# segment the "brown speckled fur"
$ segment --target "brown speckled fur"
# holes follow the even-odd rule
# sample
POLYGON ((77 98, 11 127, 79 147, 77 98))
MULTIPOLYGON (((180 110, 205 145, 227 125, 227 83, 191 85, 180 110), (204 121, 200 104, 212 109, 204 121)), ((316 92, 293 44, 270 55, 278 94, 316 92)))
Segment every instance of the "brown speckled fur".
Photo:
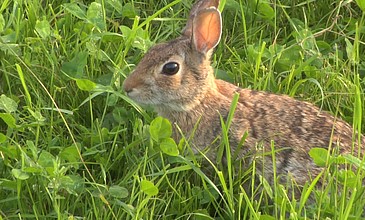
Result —
MULTIPOLYGON (((304 184, 310 176, 316 176, 321 170, 312 161, 308 154, 309 150, 314 147, 326 148, 339 146, 340 153, 358 155, 364 153, 365 140, 362 136, 361 148, 356 142, 353 147, 353 129, 349 124, 322 111, 310 103, 299 101, 284 95, 279 95, 239 88, 232 84, 214 78, 213 70, 210 64, 210 56, 215 44, 205 50, 198 49, 194 42, 198 42, 202 39, 194 40, 200 29, 194 30, 193 26, 198 24, 196 17, 210 18, 217 19, 220 14, 217 9, 218 0, 200 0, 193 8, 187 24, 181 37, 166 43, 159 44, 151 48, 138 65, 133 73, 125 80, 123 87, 129 97, 142 104, 153 106, 159 115, 167 118, 181 129, 185 136, 189 136, 197 122, 201 120, 191 141, 200 151, 208 146, 212 148, 207 156, 214 159, 217 144, 212 144, 221 133, 220 116, 227 117, 234 93, 239 93, 239 100, 230 130, 230 145, 233 152, 245 133, 248 132, 248 136, 240 153, 241 157, 256 151, 256 146, 261 146, 265 150, 270 151, 270 141, 274 141, 276 148, 284 149, 276 156, 277 162, 277 173, 284 178, 289 175, 293 177, 298 184, 304 184), (179 63, 180 69, 178 73, 172 76, 161 74, 163 65, 172 61, 179 63)), ((264 167, 266 177, 270 182, 272 175, 272 165, 268 159, 264 167)), ((177 141, 181 138, 179 132, 175 128, 174 137, 177 141)), ((220 26, 212 26, 213 30, 220 30, 220 26)))

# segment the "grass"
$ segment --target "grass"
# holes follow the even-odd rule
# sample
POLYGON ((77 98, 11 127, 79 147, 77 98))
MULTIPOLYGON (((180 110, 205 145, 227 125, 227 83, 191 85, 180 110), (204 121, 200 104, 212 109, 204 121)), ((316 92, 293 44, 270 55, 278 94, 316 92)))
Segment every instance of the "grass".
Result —
MULTIPOLYGON (((327 183, 318 189, 315 178, 305 186, 299 198, 293 197, 290 191, 295 183, 269 185, 264 179, 255 176, 254 169, 236 170, 232 160, 226 169, 212 161, 208 169, 200 166, 205 156, 182 155, 177 152, 191 152, 187 139, 174 144, 168 136, 171 126, 168 121, 156 118, 152 111, 140 109, 121 92, 121 84, 151 45, 177 37, 184 24, 191 4, 188 0, 163 1, 119 1, 105 0, 83 3, 69 3, 60 0, 30 1, 3 0, 0 4, 0 168, 0 219, 326 219, 364 219, 365 193, 361 182, 365 168, 360 169, 355 173, 350 169, 339 171, 337 164, 345 160, 350 165, 364 167, 364 162, 355 158, 345 158, 326 152, 313 151, 317 161, 325 158, 323 176, 327 183)), ((213 64, 217 71, 217 77, 249 88, 285 94, 313 103, 353 124, 356 130, 364 132, 364 92, 365 83, 364 32, 364 1, 310 1, 260 1, 222 0, 224 27, 222 39, 213 57, 213 64)))

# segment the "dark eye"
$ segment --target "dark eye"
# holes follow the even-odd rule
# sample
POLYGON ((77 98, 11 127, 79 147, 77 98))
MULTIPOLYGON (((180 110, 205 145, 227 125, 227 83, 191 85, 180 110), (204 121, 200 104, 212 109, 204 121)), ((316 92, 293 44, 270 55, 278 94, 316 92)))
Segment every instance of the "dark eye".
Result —
POLYGON ((164 65, 162 70, 162 74, 167 75, 172 75, 176 74, 179 70, 179 64, 175 62, 169 62, 164 65))

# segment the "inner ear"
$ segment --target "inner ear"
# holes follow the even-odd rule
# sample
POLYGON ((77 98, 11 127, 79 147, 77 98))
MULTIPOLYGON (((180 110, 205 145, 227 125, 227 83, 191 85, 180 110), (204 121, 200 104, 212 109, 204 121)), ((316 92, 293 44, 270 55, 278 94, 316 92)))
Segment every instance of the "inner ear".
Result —
POLYGON ((198 13, 200 11, 211 7, 218 8, 220 0, 200 0, 196 2, 191 9, 190 13, 189 18, 183 32, 184 35, 190 37, 192 33, 193 20, 198 13))
POLYGON ((221 31, 222 25, 221 16, 219 11, 214 8, 209 8, 199 12, 195 17, 193 23, 193 29, 192 38, 194 46, 197 51, 205 54, 212 49, 216 47, 220 40, 222 29, 221 31))

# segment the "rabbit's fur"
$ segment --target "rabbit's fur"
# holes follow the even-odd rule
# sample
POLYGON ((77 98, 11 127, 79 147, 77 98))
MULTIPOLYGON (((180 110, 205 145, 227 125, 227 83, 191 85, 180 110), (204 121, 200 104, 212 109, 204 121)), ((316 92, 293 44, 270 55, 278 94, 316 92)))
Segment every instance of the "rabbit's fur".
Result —
MULTIPOLYGON (((185 29, 179 38, 152 47, 137 66, 135 70, 124 82, 123 87, 129 97, 141 104, 153 106, 159 115, 167 118, 182 130, 188 138, 199 120, 192 142, 199 151, 211 145, 208 155, 212 160, 216 156, 216 144, 212 144, 221 134, 221 127, 220 116, 226 119, 235 93, 239 93, 239 99, 230 129, 230 143, 231 151, 234 152, 243 135, 249 133, 240 152, 241 158, 256 151, 257 146, 262 146, 266 151, 270 151, 270 144, 273 139, 276 148, 281 150, 276 156, 278 174, 283 177, 291 175, 298 184, 303 184, 308 180, 310 175, 315 176, 322 170, 313 163, 307 152, 314 147, 331 148, 339 147, 339 153, 362 156, 365 145, 365 140, 362 135, 360 144, 353 140, 353 129, 349 124, 325 112, 320 111, 317 107, 309 103, 296 100, 284 95, 278 95, 246 89, 242 89, 225 81, 215 79, 210 62, 211 53, 220 40, 221 32, 221 15, 217 9, 219 0, 200 0, 194 5, 185 29)), ((263 168, 266 178, 271 182, 273 166, 267 159, 263 168)), ((177 142, 182 137, 176 127, 173 135, 177 142)))

